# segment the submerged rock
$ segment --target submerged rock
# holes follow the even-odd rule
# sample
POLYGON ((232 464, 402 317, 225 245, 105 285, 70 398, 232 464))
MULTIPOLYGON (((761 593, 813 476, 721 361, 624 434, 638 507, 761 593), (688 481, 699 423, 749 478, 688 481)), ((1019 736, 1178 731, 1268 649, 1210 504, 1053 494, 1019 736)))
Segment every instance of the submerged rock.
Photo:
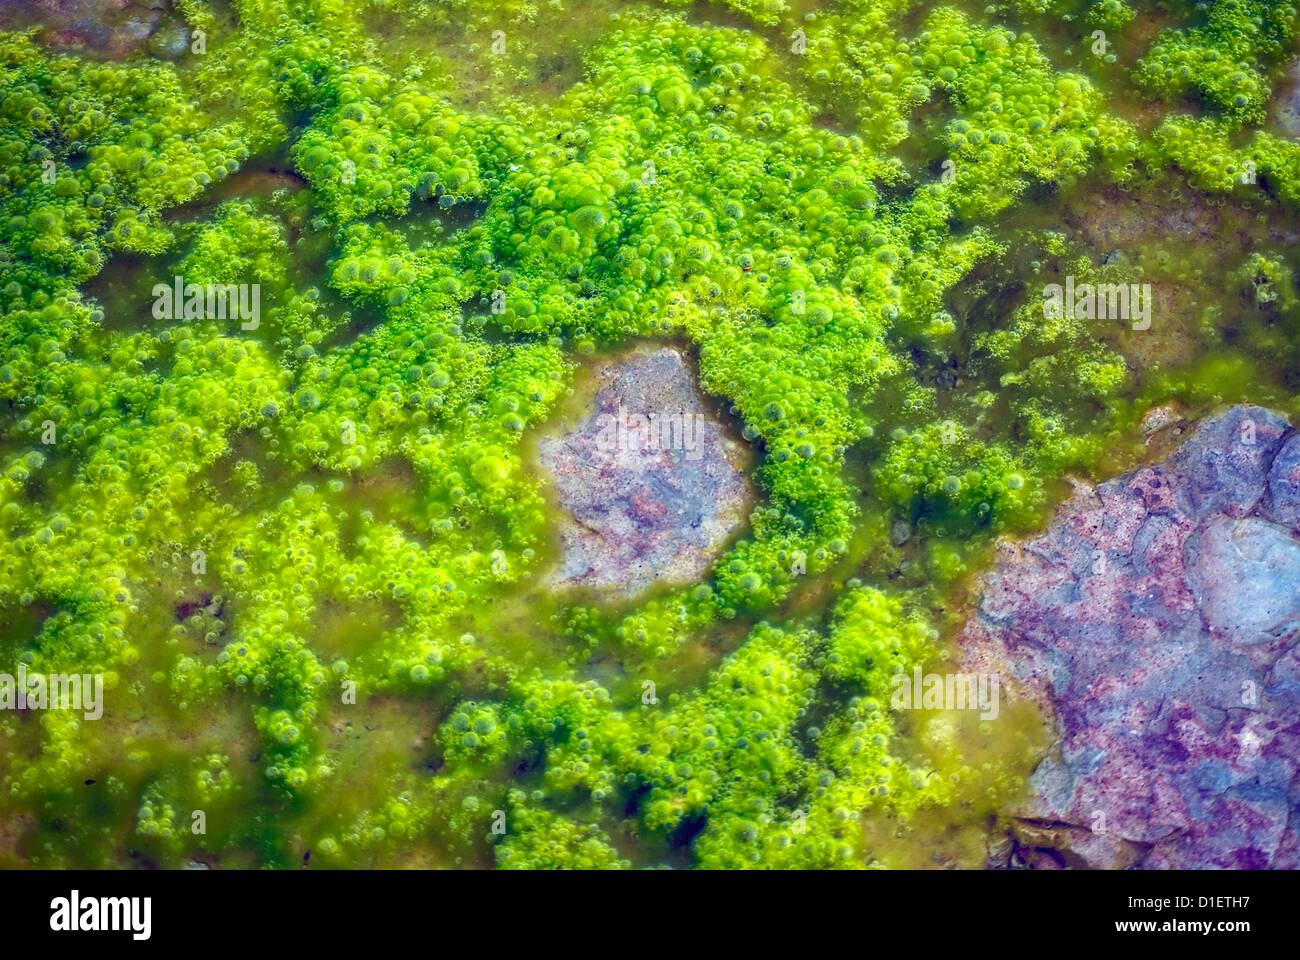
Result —
POLYGON ((182 57, 190 48, 191 38, 189 29, 183 21, 172 20, 163 22, 149 38, 148 49, 157 57, 173 60, 182 57))
POLYGON ((592 411, 571 433, 539 439, 540 462, 551 477, 565 516, 561 517, 562 563, 552 579, 553 584, 607 588, 629 596, 654 583, 679 584, 697 580, 707 572, 719 547, 747 513, 753 495, 741 469, 745 450, 709 412, 682 353, 675 348, 642 346, 602 364, 596 372, 599 384, 592 411))
POLYGON ((1096 487, 1080 485, 1042 538, 1007 546, 983 584, 979 610, 960 635, 964 669, 998 675, 1009 697, 1030 697, 1045 713, 1059 738, 1031 777, 1031 796, 1015 813, 1019 860, 1031 866, 1186 868, 1294 868, 1300 865, 1300 819, 1296 807, 1300 753, 1300 543, 1294 535, 1296 446, 1288 424, 1272 411, 1242 405, 1203 423, 1168 462, 1126 474, 1096 487))
POLYGON ((1282 446, 1273 461, 1268 474, 1268 497, 1264 512, 1267 519, 1294 529, 1300 525, 1300 434, 1293 434, 1282 446))
POLYGON ((1296 59, 1288 66, 1284 79, 1275 95, 1273 103, 1273 118, 1279 129, 1284 135, 1294 139, 1300 139, 1300 59, 1296 59))
MULTIPOLYGON (((51 46, 116 59, 126 57, 154 34, 171 5, 170 0, 0 0, 0 29, 10 30, 41 26, 46 28, 41 38, 51 46)), ((189 32, 183 21, 177 19, 170 24, 172 30, 181 32, 181 51, 189 47, 189 32)))

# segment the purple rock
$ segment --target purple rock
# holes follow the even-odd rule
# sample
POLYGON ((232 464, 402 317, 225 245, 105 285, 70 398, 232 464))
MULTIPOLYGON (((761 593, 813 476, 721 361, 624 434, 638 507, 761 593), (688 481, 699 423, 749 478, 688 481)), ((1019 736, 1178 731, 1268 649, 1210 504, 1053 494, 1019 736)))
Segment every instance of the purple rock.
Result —
POLYGON ((166 8, 170 7, 170 0, 0 0, 0 29, 9 30, 42 27, 41 40, 54 47, 73 49, 84 53, 90 51, 100 58, 117 59, 128 57, 150 36, 166 8))
POLYGON ((1235 517, 1245 516, 1253 510, 1264 494, 1266 473, 1289 425, 1279 414, 1256 406, 1237 406, 1218 417, 1203 423, 1192 437, 1169 461, 1170 470, 1184 475, 1178 485, 1190 499, 1192 509, 1199 518, 1216 511, 1235 517))
POLYGON ((959 636, 964 669, 997 673, 1008 695, 1037 702, 1059 737, 1031 777, 1029 797, 1013 812, 1019 862, 1033 866, 1212 868, 1296 867, 1299 856, 1300 738, 1300 544, 1280 518, 1273 478, 1289 479, 1293 452, 1286 421, 1272 411, 1242 405, 1205 422, 1167 463, 1134 471, 1095 487, 1080 485, 1043 536, 1022 544, 1003 543, 998 562, 984 579, 979 610, 959 636))
POLYGON ((1272 521, 1293 528, 1300 524, 1300 434, 1292 434, 1285 442, 1274 459, 1268 474, 1268 499, 1262 514, 1272 521))

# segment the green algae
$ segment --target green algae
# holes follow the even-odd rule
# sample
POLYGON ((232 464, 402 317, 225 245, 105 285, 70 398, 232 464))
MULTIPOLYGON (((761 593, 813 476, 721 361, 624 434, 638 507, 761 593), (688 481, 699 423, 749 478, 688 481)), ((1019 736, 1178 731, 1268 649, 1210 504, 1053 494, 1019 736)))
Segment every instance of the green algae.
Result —
POLYGON ((206 53, 111 63, 54 54, 26 33, 0 35, 7 85, 0 99, 0 398, 0 669, 104 672, 106 715, 0 713, 0 863, 48 866, 244 866, 765 867, 982 866, 996 821, 1022 792, 1046 734, 1026 704, 1006 704, 999 720, 889 709, 891 674, 943 668, 995 536, 1039 529, 1075 474, 1102 478, 1149 457, 1140 422, 1150 407, 1175 401, 1188 417, 1240 400, 1295 412, 1297 145, 1264 125, 1264 107, 1296 34, 1290 4, 953 3, 372 3, 194 0, 174 13, 207 34, 206 53), (555 557, 554 506, 531 451, 540 432, 559 428, 584 395, 583 361, 663 338, 690 348, 704 388, 751 445, 760 503, 704 581, 621 604, 551 594, 543 580, 555 557), (1041 288, 1066 273, 1093 282, 1151 283, 1160 303, 1149 332, 1113 320, 1045 319, 1041 288), (155 319, 152 287, 179 274, 196 283, 259 283, 264 311, 256 330, 211 317, 155 319), (1096 28, 1107 30, 1114 60, 1088 51, 1096 28))

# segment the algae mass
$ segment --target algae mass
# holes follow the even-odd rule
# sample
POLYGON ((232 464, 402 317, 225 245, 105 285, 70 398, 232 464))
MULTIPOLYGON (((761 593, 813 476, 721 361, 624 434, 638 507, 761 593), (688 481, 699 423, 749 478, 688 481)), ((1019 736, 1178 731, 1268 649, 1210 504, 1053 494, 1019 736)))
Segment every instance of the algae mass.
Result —
POLYGON ((1046 743, 1032 706, 1005 702, 997 716, 891 707, 891 676, 943 670, 997 538, 1039 531, 1075 476, 1099 481, 1152 457, 1139 423, 1160 404, 1193 416, 1242 400, 1300 414, 1300 290, 1296 282, 1300 148, 1278 119, 1296 81, 1296 5, 1285 2, 730 0, 713 4, 556 0, 176 0, 151 40, 113 58, 61 47, 52 26, 15 20, 0 37, 0 527, 0 673, 103 675, 103 716, 34 707, 0 710, 0 866, 763 868, 981 866, 1046 743), (559 545, 551 482, 535 457, 537 438, 567 416, 592 365, 642 342, 682 349, 730 429, 751 447, 754 507, 700 580, 613 598, 551 589, 559 545), (1150 285, 1149 329, 1101 310, 1044 310, 1044 288, 1072 284, 1150 285), (155 312, 156 286, 258 290, 258 318, 198 301, 155 312))

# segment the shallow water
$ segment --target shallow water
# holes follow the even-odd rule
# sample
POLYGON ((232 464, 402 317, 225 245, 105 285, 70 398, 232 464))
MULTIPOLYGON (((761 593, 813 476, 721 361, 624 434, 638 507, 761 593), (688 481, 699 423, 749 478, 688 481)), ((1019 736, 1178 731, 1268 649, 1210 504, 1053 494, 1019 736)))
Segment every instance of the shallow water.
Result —
MULTIPOLYGON (((923 227, 926 190, 952 152, 953 123, 997 124, 937 82, 929 102, 900 109, 907 137, 886 149, 885 108, 850 80, 823 78, 789 47, 793 30, 847 32, 865 12, 831 3, 654 5, 604 0, 591 5, 387 4, 303 33, 330 37, 330 52, 289 57, 282 69, 317 71, 302 84, 254 67, 277 30, 257 4, 235 4, 250 42, 214 36, 209 60, 177 63, 182 100, 247 72, 250 87, 202 107, 205 130, 255 114, 254 90, 274 88, 283 128, 237 169, 149 221, 173 236, 157 254, 118 249, 77 290, 103 316, 57 344, 69 376, 10 375, 0 442, 6 472, 35 450, 43 461, 2 491, 9 542, 0 558, 0 664, 77 665, 111 674, 104 721, 79 725, 3 711, 0 866, 417 866, 566 865, 983 867, 1050 736, 1029 703, 1008 703, 991 723, 965 711, 886 710, 893 669, 953 670, 952 638, 974 608, 996 537, 1042 530, 1075 475, 1101 479, 1164 455, 1141 431, 1142 416, 1164 403, 1192 421, 1229 402, 1256 402, 1297 415, 1296 210, 1266 175, 1258 192, 1200 190, 1144 153, 1120 186, 1100 161, 1050 177, 1019 171, 957 182, 968 197, 1024 179, 1004 208, 953 208, 923 227), (590 398, 594 365, 640 341, 683 347, 716 415, 748 450, 744 469, 760 498, 705 577, 628 596, 552 590, 561 509, 535 444, 575 423, 590 398), (1042 284, 1069 271, 1151 283, 1160 306, 1150 332, 1106 320, 1049 331, 1036 310, 1042 284), (262 285, 263 326, 247 336, 206 319, 155 321, 151 288, 183 271, 262 285), (373 182, 441 134, 397 135, 450 104, 473 135, 418 161, 436 169, 437 190, 422 199, 416 170, 395 180, 415 196, 399 211, 373 182), (346 192, 294 147, 308 132, 329 146, 381 130, 380 142, 356 148, 362 191, 346 192), (348 56, 429 97, 408 112, 360 79, 344 98, 324 79, 348 56), (901 444, 948 419, 963 426, 974 460, 901 444), (643 195, 609 190, 608 155, 637 175, 647 142, 660 170, 643 195), (917 240, 888 282, 852 264, 911 230, 917 240), (771 291, 794 248, 810 296, 806 315, 771 291), (883 376, 836 366, 869 339, 878 326, 883 376), (567 188, 551 247, 523 242, 567 188), (1105 390, 1078 390, 1084 363, 1121 371, 1105 390), (488 307, 497 288, 528 305, 504 318, 488 307), (877 592, 891 612, 874 621, 852 603, 877 592), (602 101, 645 84, 635 112, 602 101), (341 216, 336 202, 359 195, 375 208, 341 216), (62 442, 35 441, 46 415, 56 419, 62 442), (620 29, 636 40, 612 53, 598 47, 620 29), (808 334, 823 307, 832 344, 808 334), (188 830, 193 810, 207 812, 207 834, 188 830), (918 314, 888 319, 894 298, 918 314)), ((1119 32, 1116 64, 1090 54, 1074 19, 967 2, 945 6, 1032 36, 1052 72, 1085 74, 1099 98, 1087 117, 1130 121, 1145 144, 1166 115, 1217 115, 1199 94, 1157 99, 1130 75, 1160 29, 1196 20, 1149 9, 1119 32)), ((932 9, 898 3, 883 23, 920 45, 932 9)), ((7 364, 46 349, 13 318, 7 364)), ((80 150, 5 118, 14 134, 70 155, 80 150)), ((989 37, 965 66, 997 57, 989 37)))

